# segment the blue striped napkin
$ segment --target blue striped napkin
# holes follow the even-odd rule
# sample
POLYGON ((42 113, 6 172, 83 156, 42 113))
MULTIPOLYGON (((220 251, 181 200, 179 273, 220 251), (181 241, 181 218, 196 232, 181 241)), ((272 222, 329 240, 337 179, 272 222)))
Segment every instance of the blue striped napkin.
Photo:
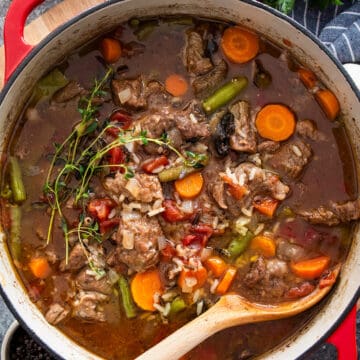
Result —
POLYGON ((289 15, 294 19, 316 35, 330 50, 341 63, 360 63, 360 0, 343 0, 344 5, 338 6, 331 6, 323 11, 318 10, 317 8, 311 7, 311 0, 296 0, 294 9, 289 15))

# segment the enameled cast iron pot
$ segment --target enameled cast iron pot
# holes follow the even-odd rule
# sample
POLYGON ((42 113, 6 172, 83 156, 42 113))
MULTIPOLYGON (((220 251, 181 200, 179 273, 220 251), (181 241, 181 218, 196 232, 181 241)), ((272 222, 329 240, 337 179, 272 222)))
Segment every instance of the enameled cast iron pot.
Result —
MULTIPOLYGON (((200 1, 186 0, 128 0, 122 1, 110 0, 83 13, 59 28, 34 48, 28 45, 23 41, 23 28, 25 20, 30 11, 44 0, 13 0, 6 19, 4 33, 6 53, 5 86, 0 96, 0 152, 3 152, 18 117, 36 81, 67 54, 85 42, 109 30, 121 22, 133 17, 151 16, 171 14, 186 14, 223 19, 242 24, 264 34, 273 41, 286 47, 290 47, 291 52, 307 66, 316 72, 326 86, 334 91, 341 103, 346 125, 356 160, 360 158, 360 93, 342 66, 313 35, 283 15, 261 4, 246 0, 204 0, 200 1)), ((355 304, 359 294, 360 254, 360 227, 357 223, 350 252, 342 269, 340 278, 332 294, 325 300, 321 309, 311 321, 281 346, 263 356, 267 359, 286 360, 295 359, 309 350, 316 344, 328 338, 337 327, 338 331, 330 339, 338 345, 342 343, 339 349, 339 359, 356 360, 355 329, 355 304)), ((41 313, 29 299, 16 274, 8 250, 4 233, 0 232, 0 282, 3 296, 18 320, 44 344, 60 357, 67 359, 98 359, 98 357, 77 345, 54 327, 48 324, 41 313)), ((357 163, 358 172, 360 176, 360 162, 357 163)))

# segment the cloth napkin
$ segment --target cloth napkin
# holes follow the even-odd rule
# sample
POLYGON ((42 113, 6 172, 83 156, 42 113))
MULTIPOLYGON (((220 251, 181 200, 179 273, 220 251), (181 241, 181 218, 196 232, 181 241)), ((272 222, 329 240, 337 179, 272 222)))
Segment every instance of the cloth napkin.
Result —
POLYGON ((360 0, 343 0, 343 5, 339 6, 334 5, 327 8, 323 11, 311 6, 312 0, 296 0, 293 11, 288 15, 316 35, 342 63, 360 63, 360 0))

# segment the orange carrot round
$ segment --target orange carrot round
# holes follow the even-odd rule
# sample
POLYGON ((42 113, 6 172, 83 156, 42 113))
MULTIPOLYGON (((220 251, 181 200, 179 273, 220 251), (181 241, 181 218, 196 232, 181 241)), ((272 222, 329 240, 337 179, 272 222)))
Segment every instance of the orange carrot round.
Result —
POLYGON ((155 269, 156 270, 151 270, 141 273, 137 273, 134 277, 131 282, 131 291, 133 298, 135 302, 141 309, 149 311, 154 311, 156 310, 153 305, 154 303, 154 295, 157 293, 161 294, 163 291, 163 289, 160 277, 159 271, 155 269))
POLYGON ((211 256, 205 261, 205 265, 208 270, 212 272, 215 277, 219 277, 227 270, 228 266, 228 264, 222 259, 218 256, 211 256))
POLYGON ((200 172, 196 172, 188 175, 182 179, 176 180, 174 184, 176 190, 181 198, 188 199, 192 199, 199 195, 202 189, 204 181, 202 176, 200 172))
POLYGON ((308 69, 304 68, 300 68, 299 70, 298 68, 298 73, 301 80, 307 89, 311 89, 314 88, 317 82, 317 79, 314 73, 308 69))
POLYGON ((230 266, 226 271, 224 275, 216 289, 216 293, 220 295, 222 295, 226 293, 229 289, 235 277, 237 271, 236 267, 232 266, 230 266))
POLYGON ((104 59, 107 63, 113 63, 117 61, 118 61, 122 54, 122 50, 120 42, 118 40, 110 38, 105 38, 101 41, 101 45, 100 50, 104 59))
POLYGON ((295 127, 295 117, 292 111, 287 108, 286 106, 278 104, 270 104, 265 106, 257 113, 256 120, 256 126, 259 133, 263 138, 269 139, 275 141, 282 141, 287 139, 294 133, 295 127))
POLYGON ((273 239, 267 236, 261 235, 259 235, 254 237, 251 241, 250 245, 250 249, 260 253, 262 255, 266 257, 271 257, 275 256, 276 252, 276 247, 275 243, 273 239))
POLYGON ((322 108, 328 118, 333 121, 336 118, 340 111, 340 106, 338 100, 334 94, 334 93, 327 89, 319 89, 315 94, 316 99, 322 108))
POLYGON ((28 265, 30 269, 34 276, 38 278, 43 279, 47 278, 51 273, 51 268, 48 262, 48 260, 44 257, 37 257, 32 259, 31 259, 28 265))
POLYGON ((319 257, 290 264, 290 268, 295 275, 299 277, 307 280, 311 280, 320 277, 323 272, 327 269, 330 263, 330 258, 327 256, 319 256, 319 257))
POLYGON ((235 63, 244 63, 249 61, 254 58, 257 54, 259 50, 259 40, 258 36, 254 33, 241 27, 235 26, 234 27, 230 27, 225 30, 221 39, 221 47, 226 57, 231 61, 235 63))
POLYGON ((168 92, 172 95, 178 97, 179 97, 185 94, 188 90, 188 84, 185 78, 180 75, 176 74, 171 74, 173 75, 168 76, 165 81, 165 87, 168 92))

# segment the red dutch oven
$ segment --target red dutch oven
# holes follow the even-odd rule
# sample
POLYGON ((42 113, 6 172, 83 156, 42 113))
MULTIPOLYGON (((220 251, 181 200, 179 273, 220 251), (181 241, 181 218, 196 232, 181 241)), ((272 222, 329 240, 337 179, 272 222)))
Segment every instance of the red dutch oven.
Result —
MULTIPOLYGON (((133 17, 182 14, 221 19, 242 24, 266 35, 270 40, 283 46, 289 46, 294 56, 315 72, 328 88, 333 90, 342 105, 342 111, 355 158, 360 160, 360 93, 343 67, 311 33, 287 17, 260 3, 247 0, 202 0, 195 3, 191 0, 128 0, 122 1, 110 0, 92 8, 71 20, 54 31, 36 46, 32 46, 26 43, 23 37, 24 24, 28 14, 44 0, 13 0, 6 18, 4 32, 6 62, 5 67, 5 85, 0 95, 0 152, 4 151, 17 119, 26 103, 34 84, 49 70, 67 54, 86 42, 109 30, 121 22, 133 17)), ((356 223, 351 248, 342 269, 340 278, 335 288, 323 303, 321 308, 313 318, 301 329, 281 345, 263 355, 263 358, 281 360, 295 359, 308 352, 316 345, 326 340, 337 346, 340 360, 356 360, 357 356, 355 336, 356 302, 360 293, 359 283, 360 263, 360 226, 356 223)), ((50 350, 60 357, 67 359, 100 359, 95 355, 89 352, 64 335, 56 328, 48 324, 36 306, 31 302, 18 278, 7 248, 6 235, 0 230, 0 282, 2 294, 9 307, 22 325, 50 350)), ((358 175, 360 173, 360 162, 356 161, 358 175)))

